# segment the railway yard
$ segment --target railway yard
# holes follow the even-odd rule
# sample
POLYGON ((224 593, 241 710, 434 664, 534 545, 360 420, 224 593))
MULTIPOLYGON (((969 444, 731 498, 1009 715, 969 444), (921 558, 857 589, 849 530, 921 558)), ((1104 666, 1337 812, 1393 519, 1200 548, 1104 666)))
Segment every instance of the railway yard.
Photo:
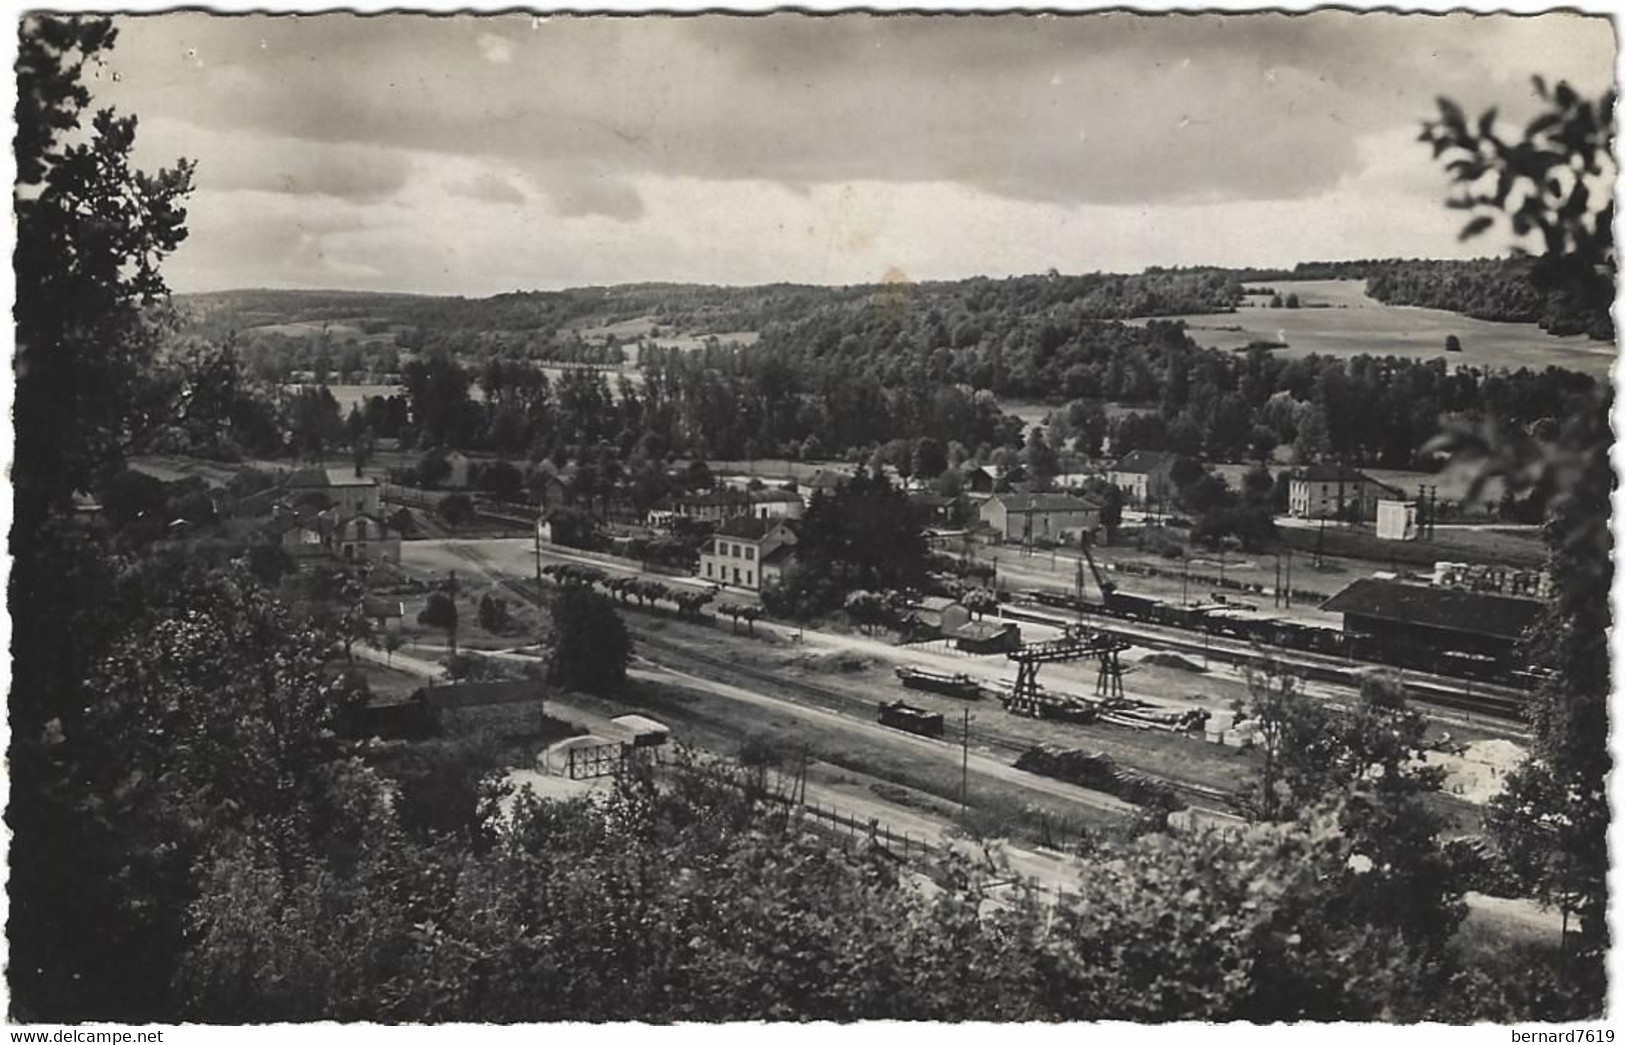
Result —
MULTIPOLYGON (((1110 636, 1121 695, 1102 701, 1103 675, 1095 645, 1044 664, 1031 680, 1045 709, 1015 715, 1006 706, 1023 682, 1021 665, 1008 654, 969 656, 942 640, 903 645, 875 636, 757 621, 747 631, 719 617, 680 618, 669 610, 622 607, 637 653, 627 692, 615 701, 572 694, 568 698, 607 714, 637 709, 670 723, 684 744, 729 756, 748 741, 765 741, 778 752, 776 774, 885 829, 917 832, 928 823, 945 835, 988 834, 1003 837, 1012 852, 1034 855, 1073 848, 1089 833, 1122 825, 1139 807, 1104 789, 1083 787, 1014 767, 1019 758, 1041 745, 1100 756, 1122 773, 1167 789, 1189 823, 1238 824, 1229 800, 1254 772, 1255 754, 1204 731, 1248 695, 1248 675, 1267 655, 1249 643, 1162 625, 1084 616, 1017 596, 1002 606, 998 620, 1020 624, 1025 650, 1064 645, 1070 638, 1110 636), (886 726, 879 708, 901 703, 909 710, 886 726)), ((1479 830, 1481 806, 1499 775, 1519 758, 1526 729, 1513 713, 1515 689, 1406 671, 1407 691, 1432 720, 1440 750, 1429 754, 1450 771, 1449 783, 1435 800, 1463 836, 1479 830)), ((403 547, 402 568, 426 580, 456 573, 534 604, 537 548, 524 539, 410 541, 403 547)), ((1267 656, 1305 677, 1306 693, 1333 703, 1351 703, 1366 665, 1335 657, 1275 649, 1267 656)), ((618 563, 543 546, 543 563, 589 562, 613 574, 618 563)), ((444 652, 424 635, 416 654, 431 659, 444 652)))

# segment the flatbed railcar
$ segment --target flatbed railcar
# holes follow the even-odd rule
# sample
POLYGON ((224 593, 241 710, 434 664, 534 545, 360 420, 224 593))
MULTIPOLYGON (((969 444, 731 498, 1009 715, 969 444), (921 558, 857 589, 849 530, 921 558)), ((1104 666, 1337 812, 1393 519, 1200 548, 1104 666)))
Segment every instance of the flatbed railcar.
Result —
POLYGON ((976 679, 964 674, 948 674, 931 671, 905 664, 895 669, 895 673, 904 687, 964 699, 976 700, 982 697, 982 686, 976 679))

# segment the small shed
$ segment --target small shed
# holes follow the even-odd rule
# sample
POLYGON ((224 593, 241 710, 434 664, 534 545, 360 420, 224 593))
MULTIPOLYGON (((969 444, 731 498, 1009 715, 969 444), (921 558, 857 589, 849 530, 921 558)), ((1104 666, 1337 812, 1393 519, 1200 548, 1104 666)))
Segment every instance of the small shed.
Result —
POLYGON ((1006 653, 1019 649, 1021 645, 1019 625, 1006 622, 971 621, 951 631, 944 630, 945 637, 952 639, 959 651, 981 655, 1006 653))
POLYGON ((629 714, 613 718, 610 723, 626 734, 624 742, 634 749, 644 749, 664 746, 670 738, 670 729, 665 725, 645 716, 634 714, 629 714))

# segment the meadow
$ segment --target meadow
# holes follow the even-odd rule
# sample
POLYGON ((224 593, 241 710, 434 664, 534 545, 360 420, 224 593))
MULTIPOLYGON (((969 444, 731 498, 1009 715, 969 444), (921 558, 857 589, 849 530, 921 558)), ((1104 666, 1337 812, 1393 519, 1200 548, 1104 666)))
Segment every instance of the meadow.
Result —
POLYGON ((1313 353, 1332 356, 1387 355, 1415 358, 1443 358, 1457 365, 1516 369, 1523 366, 1538 369, 1551 365, 1606 378, 1617 354, 1615 344, 1589 340, 1583 336, 1553 337, 1532 323, 1501 323, 1475 319, 1446 311, 1408 306, 1389 306, 1366 296, 1363 281, 1320 280, 1316 281, 1270 281, 1267 285, 1283 296, 1296 293, 1304 308, 1267 308, 1267 298, 1249 295, 1243 307, 1232 313, 1207 313, 1173 317, 1186 321, 1191 337, 1203 346, 1229 350, 1243 348, 1253 341, 1283 342, 1289 347, 1276 350, 1285 358, 1313 353), (1460 338, 1462 352, 1446 353, 1444 343, 1450 334, 1460 338))

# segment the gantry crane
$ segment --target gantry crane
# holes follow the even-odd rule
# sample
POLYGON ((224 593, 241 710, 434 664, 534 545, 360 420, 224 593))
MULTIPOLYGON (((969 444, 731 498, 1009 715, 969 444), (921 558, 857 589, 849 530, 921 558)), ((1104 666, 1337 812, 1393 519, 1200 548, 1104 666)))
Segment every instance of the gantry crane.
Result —
POLYGON ((1043 717, 1080 706, 1075 702, 1042 693, 1037 681, 1040 665, 1047 663, 1072 661, 1093 657, 1099 661, 1096 695, 1103 704, 1110 704, 1123 700, 1122 677, 1127 669, 1120 663, 1119 654, 1131 648, 1130 644, 1114 635, 1073 626, 1059 639, 1027 644, 1006 654, 1017 666, 1017 680, 1005 702, 1006 709, 1015 714, 1043 717))

